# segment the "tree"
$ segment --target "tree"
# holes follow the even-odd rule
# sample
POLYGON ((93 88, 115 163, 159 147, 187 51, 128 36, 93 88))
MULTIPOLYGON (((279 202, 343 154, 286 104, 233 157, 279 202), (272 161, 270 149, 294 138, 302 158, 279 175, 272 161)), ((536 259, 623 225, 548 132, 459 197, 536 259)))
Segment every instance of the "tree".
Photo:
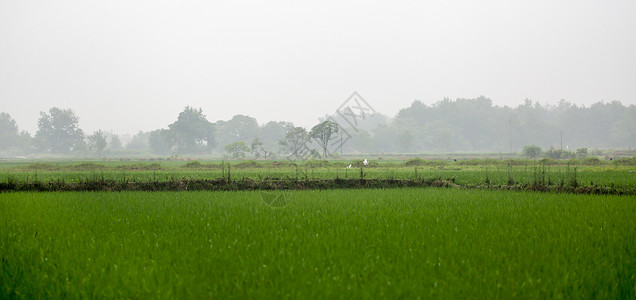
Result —
POLYGON ((211 149, 214 144, 213 129, 212 124, 208 121, 200 108, 197 110, 187 105, 179 115, 177 121, 169 125, 169 130, 172 132, 174 145, 174 150, 178 153, 200 153, 207 149, 211 149))
POLYGON ((139 131, 138 133, 134 135, 130 141, 125 145, 126 150, 131 151, 147 151, 149 148, 149 140, 150 134, 149 132, 145 132, 139 131))
POLYGON ((532 145, 531 146, 527 145, 528 146, 524 146, 522 153, 523 155, 533 159, 536 158, 540 157, 542 153, 542 149, 538 146, 532 145))
POLYGON ((327 120, 318 124, 311 129, 309 133, 309 136, 317 140, 323 152, 323 155, 326 159, 327 155, 327 150, 329 146, 329 142, 335 134, 339 133, 339 125, 332 121, 327 120))
POLYGON ((96 131, 87 137, 88 141, 88 148, 90 151, 100 155, 102 154, 107 145, 106 137, 102 131, 100 130, 96 131))
POLYGON ((111 140, 109 144, 111 150, 121 150, 123 146, 121 141, 118 135, 112 135, 111 138, 111 140))
POLYGON ((260 128, 260 132, 258 136, 262 143, 263 143, 263 147, 270 150, 270 155, 276 152, 280 152, 280 146, 279 141, 284 138, 286 134, 290 129, 294 127, 293 123, 287 122, 282 122, 270 121, 260 128))
POLYGON ((226 152, 228 152, 234 158, 241 158, 245 156, 245 152, 249 152, 250 150, 243 141, 239 141, 226 145, 225 148, 226 152))
POLYGON ((2 112, 0 115, 0 150, 6 150, 12 147, 15 143, 19 137, 18 126, 14 119, 7 113, 2 112))
POLYGON ((566 150, 562 149, 556 149, 552 147, 550 149, 544 152, 545 157, 553 159, 563 159, 574 158, 575 154, 566 150))
POLYGON ((587 157, 588 153, 588 149, 584 147, 585 148, 580 148, 576 150, 576 157, 580 159, 587 157))
POLYGON ((266 149, 263 142, 258 138, 254 138, 252 141, 251 146, 251 151, 257 158, 260 157, 262 151, 263 155, 263 156, 266 160, 271 154, 271 152, 266 149))
POLYGON ((163 155, 167 155, 172 153, 172 147, 174 144, 174 139, 173 135, 171 131, 167 129, 160 129, 150 132, 148 139, 148 144, 150 149, 152 153, 163 155))
POLYGON ((49 110, 49 114, 41 111, 38 123, 38 130, 36 134, 37 145, 40 151, 55 153, 67 153, 71 151, 81 150, 84 146, 84 136, 83 132, 78 126, 79 119, 71 109, 61 109, 54 107, 49 110))
POLYGON ((279 141, 280 145, 292 156, 294 156, 299 159, 303 159, 302 153, 303 154, 307 143, 309 142, 310 138, 305 128, 299 127, 294 127, 287 132, 284 138, 279 141))
POLYGON ((256 119, 243 115, 235 115, 233 118, 227 121, 218 121, 214 123, 215 133, 220 147, 232 143, 239 141, 249 141, 258 136, 260 130, 256 119))

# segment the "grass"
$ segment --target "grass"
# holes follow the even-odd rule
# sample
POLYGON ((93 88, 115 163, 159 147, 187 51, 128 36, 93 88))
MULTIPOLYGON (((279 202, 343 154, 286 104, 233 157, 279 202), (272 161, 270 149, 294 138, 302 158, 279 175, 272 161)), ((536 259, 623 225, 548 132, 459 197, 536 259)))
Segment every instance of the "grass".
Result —
MULTIPOLYGON (((340 161, 309 161, 293 165, 290 161, 276 165, 269 161, 217 162, 139 162, 85 162, 67 163, 41 162, 19 165, 12 163, 0 164, 0 186, 27 186, 31 183, 39 183, 43 185, 109 181, 121 183, 135 182, 139 183, 214 180, 221 178, 230 178, 234 180, 248 179, 257 181, 280 180, 356 179, 405 180, 445 181, 462 186, 475 187, 494 187, 508 186, 524 188, 531 187, 547 187, 551 189, 559 189, 564 186, 573 188, 580 187, 600 188, 618 193, 632 194, 636 193, 636 171, 632 165, 624 165, 616 163, 604 163, 600 165, 585 165, 576 160, 564 161, 495 160, 489 159, 450 161, 427 161, 420 159, 413 159, 402 162, 382 162, 372 161, 371 166, 346 168, 347 163, 340 161)), ((353 161, 352 166, 361 162, 353 161)), ((15 188, 20 191, 28 188, 15 188)))
POLYGON ((424 189, 393 189, 385 190, 286 191, 287 205, 277 209, 264 204, 258 192, 194 192, 160 193, 136 192, 107 193, 4 193, 0 199, 0 298, 383 298, 635 298, 636 291, 636 203, 632 197, 470 190, 424 189))

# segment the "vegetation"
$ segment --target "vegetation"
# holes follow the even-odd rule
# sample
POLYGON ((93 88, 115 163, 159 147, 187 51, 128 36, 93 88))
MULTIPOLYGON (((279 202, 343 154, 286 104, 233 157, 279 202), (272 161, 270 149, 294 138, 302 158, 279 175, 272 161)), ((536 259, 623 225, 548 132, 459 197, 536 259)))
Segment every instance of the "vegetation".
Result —
POLYGON ((328 155, 327 150, 329 146, 329 142, 331 141, 335 134, 339 133, 339 125, 332 121, 327 120, 320 123, 313 127, 309 133, 309 137, 316 139, 319 143, 324 158, 327 158, 328 155))
POLYGON ((37 191, 92 190, 236 190, 366 188, 421 186, 448 186, 471 189, 503 189, 553 191, 601 194, 636 194, 636 157, 605 162, 593 157, 588 157, 582 160, 506 160, 480 159, 451 161, 427 160, 416 158, 405 161, 392 161, 370 160, 366 166, 362 160, 343 161, 309 160, 302 162, 249 160, 238 162, 163 161, 150 163, 137 161, 120 162, 48 163, 0 164, 0 190, 10 191, 23 190, 37 191))
MULTIPOLYGON (((14 120, 6 113, 0 114, 0 155, 20 155, 40 153, 83 156, 140 153, 146 155, 174 156, 212 154, 223 154, 225 145, 241 142, 254 147, 252 154, 257 158, 267 156, 317 157, 316 152, 324 158, 329 151, 327 147, 334 144, 335 135, 339 133, 342 143, 338 143, 338 153, 421 153, 500 152, 515 154, 528 144, 547 149, 545 156, 553 159, 582 158, 589 154, 598 155, 598 148, 628 149, 636 147, 636 106, 624 106, 620 102, 596 103, 586 108, 563 100, 557 106, 548 106, 528 100, 515 108, 493 106, 491 99, 480 97, 475 99, 444 99, 431 105, 416 101, 392 118, 379 114, 356 113, 351 107, 344 108, 347 114, 326 115, 321 122, 309 130, 284 121, 270 121, 261 126, 255 118, 237 114, 229 120, 208 121, 202 110, 187 106, 167 128, 137 133, 134 137, 123 140, 113 139, 114 134, 102 133, 112 144, 102 152, 85 148, 87 138, 79 127, 79 117, 70 109, 51 108, 48 113, 42 112, 35 139, 27 132, 19 130, 14 120), (576 154, 566 149, 577 149, 576 154)), ((543 154, 524 152, 529 158, 540 158, 543 154)))
POLYGON ((41 112, 38 122, 38 130, 35 136, 37 149, 43 152, 60 153, 64 153, 81 150, 85 149, 84 135, 83 131, 79 128, 79 118, 71 109, 61 109, 54 107, 49 110, 49 113, 41 112))
POLYGON ((226 145, 225 148, 226 152, 232 156, 234 158, 241 158, 245 157, 245 153, 250 151, 248 150, 250 150, 246 145, 244 142, 240 141, 230 144, 226 145))
POLYGON ((530 145, 532 146, 524 146, 522 153, 525 156, 529 158, 533 159, 541 157, 542 153, 543 153, 541 148, 535 145, 530 145))
POLYGON ((287 132, 284 138, 279 142, 283 149, 293 157, 297 159, 303 160, 307 158, 307 151, 308 153, 307 144, 309 143, 310 139, 309 135, 305 129, 301 127, 294 127, 287 132))
POLYGON ((95 153, 101 156, 101 155, 108 144, 107 143, 106 137, 102 131, 98 130, 92 134, 87 137, 88 143, 87 147, 90 151, 95 153))
POLYGON ((0 298, 353 298, 465 298, 636 298, 634 271, 636 267, 636 220, 633 216, 636 204, 631 197, 561 195, 528 193, 426 189, 393 189, 389 190, 346 190, 285 192, 278 208, 269 206, 260 192, 116 193, 6 193, 0 201, 0 255, 0 298))

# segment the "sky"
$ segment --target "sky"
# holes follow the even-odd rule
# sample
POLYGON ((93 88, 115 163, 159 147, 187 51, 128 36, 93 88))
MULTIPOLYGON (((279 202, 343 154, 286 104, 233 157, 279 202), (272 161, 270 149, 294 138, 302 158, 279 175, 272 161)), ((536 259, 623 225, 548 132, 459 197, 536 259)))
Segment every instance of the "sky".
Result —
POLYGON ((618 100, 627 105, 636 103, 636 1, 503 1, 198 1, 116 0, 102 1, 80 0, 0 0, 0 111, 10 113, 20 128, 35 133, 40 112, 56 107, 73 109, 80 119, 80 126, 87 134, 99 129, 120 134, 164 128, 176 120, 179 112, 187 105, 202 109, 209 121, 226 120, 239 113, 255 117, 261 124, 271 120, 286 120, 309 128, 326 114, 332 114, 356 90, 377 112, 392 116, 416 99, 430 105, 444 98, 475 98, 483 94, 496 105, 518 106, 526 99, 554 105, 562 99, 581 105, 618 100))

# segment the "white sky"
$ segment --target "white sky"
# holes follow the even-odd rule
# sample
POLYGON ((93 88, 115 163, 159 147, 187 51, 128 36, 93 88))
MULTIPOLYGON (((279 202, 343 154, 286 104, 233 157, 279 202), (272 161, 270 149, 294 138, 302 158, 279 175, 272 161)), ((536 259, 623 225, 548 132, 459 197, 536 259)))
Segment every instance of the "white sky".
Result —
POLYGON ((378 112, 393 116, 416 98, 429 105, 443 98, 471 98, 485 95, 498 105, 518 106, 526 98, 545 103, 557 103, 561 98, 584 106, 599 101, 619 100, 625 104, 636 104, 636 1, 297 1, 178 1, 0 0, 0 110, 12 114, 21 129, 36 132, 39 113, 54 106, 73 109, 80 116, 80 127, 89 132, 100 129, 122 134, 161 128, 174 121, 185 105, 201 107, 211 122, 245 113, 263 122, 271 120, 288 120, 300 125, 311 126, 327 113, 333 113, 353 91, 358 91, 378 112))

